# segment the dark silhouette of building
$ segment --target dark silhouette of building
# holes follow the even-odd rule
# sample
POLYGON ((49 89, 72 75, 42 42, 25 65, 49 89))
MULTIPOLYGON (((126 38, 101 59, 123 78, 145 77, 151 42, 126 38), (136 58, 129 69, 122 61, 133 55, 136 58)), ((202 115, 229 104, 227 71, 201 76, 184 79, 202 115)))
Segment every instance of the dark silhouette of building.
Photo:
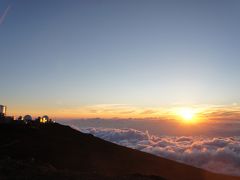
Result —
POLYGON ((16 119, 14 121, 14 117, 12 116, 6 116, 7 107, 3 105, 0 105, 0 123, 3 124, 8 123, 25 124, 34 124, 49 123, 53 123, 52 119, 51 119, 46 115, 45 115, 41 117, 39 117, 34 120, 33 119, 31 115, 25 115, 24 117, 20 116, 16 119))
POLYGON ((14 119, 14 117, 12 116, 6 116, 7 108, 6 106, 2 105, 0 105, 0 123, 11 123, 14 119))

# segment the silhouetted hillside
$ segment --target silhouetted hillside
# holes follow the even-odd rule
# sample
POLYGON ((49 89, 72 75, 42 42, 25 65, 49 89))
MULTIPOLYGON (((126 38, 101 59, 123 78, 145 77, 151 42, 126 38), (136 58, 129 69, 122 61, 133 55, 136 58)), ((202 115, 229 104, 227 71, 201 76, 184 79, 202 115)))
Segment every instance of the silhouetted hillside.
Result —
POLYGON ((240 178, 215 174, 193 167, 138 151, 117 145, 103 140, 90 135, 79 132, 69 127, 57 124, 47 124, 39 126, 13 125, 0 125, 0 179, 126 179, 124 180, 133 179, 145 180, 150 179, 192 179, 196 180, 205 179, 227 179, 232 180, 240 178))

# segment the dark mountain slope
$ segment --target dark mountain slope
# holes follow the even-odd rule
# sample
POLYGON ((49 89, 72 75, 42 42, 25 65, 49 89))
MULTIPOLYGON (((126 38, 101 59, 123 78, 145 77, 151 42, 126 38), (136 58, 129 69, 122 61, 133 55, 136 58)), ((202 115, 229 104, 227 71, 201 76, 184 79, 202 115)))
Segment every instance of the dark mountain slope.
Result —
MULTIPOLYGON (((57 124, 46 124, 35 127, 37 126, 17 125, 0 125, 0 156, 16 166, 15 164, 21 163, 23 169, 32 164, 27 171, 21 172, 23 175, 27 172, 31 174, 33 170, 38 169, 37 172, 41 172, 43 170, 42 176, 46 175, 57 177, 65 177, 70 175, 73 179, 79 177, 86 179, 118 178, 123 179, 149 178, 153 179, 157 178, 149 175, 153 175, 169 179, 192 179, 196 180, 205 179, 216 179, 220 180, 225 179, 234 180, 239 178, 215 174, 193 167, 155 156, 142 152, 117 145, 103 140, 90 135, 79 132, 69 127, 57 124)), ((4 160, 2 165, 3 167, 5 162, 4 160)), ((69 177, 65 179, 70 179, 69 177)))

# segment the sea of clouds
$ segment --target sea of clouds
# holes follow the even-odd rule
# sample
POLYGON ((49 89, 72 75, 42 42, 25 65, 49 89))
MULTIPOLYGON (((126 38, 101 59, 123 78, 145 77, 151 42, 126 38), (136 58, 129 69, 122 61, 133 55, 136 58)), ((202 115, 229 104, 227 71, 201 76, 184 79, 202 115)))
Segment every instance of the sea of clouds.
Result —
POLYGON ((156 136, 152 135, 147 131, 142 131, 130 128, 115 128, 87 127, 81 128, 74 126, 73 128, 77 129, 85 133, 89 133, 95 136, 103 139, 117 144, 153 154, 162 157, 205 169, 214 172, 232 175, 240 176, 240 136, 226 137, 181 136, 156 136))

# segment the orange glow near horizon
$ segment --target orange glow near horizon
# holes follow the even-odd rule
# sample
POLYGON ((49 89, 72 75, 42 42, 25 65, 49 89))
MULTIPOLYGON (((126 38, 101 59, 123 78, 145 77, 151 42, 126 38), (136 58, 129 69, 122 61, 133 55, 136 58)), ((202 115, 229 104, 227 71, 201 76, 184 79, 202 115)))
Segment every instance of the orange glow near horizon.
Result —
POLYGON ((198 121, 197 114, 197 110, 192 108, 184 107, 186 108, 181 108, 176 111, 176 114, 180 117, 183 122, 189 124, 193 123, 197 123, 198 121))
POLYGON ((16 117, 25 115, 29 114, 33 117, 43 116, 45 114, 54 119, 79 119, 83 118, 85 119, 92 118, 115 119, 115 118, 126 119, 132 118, 133 119, 145 119, 168 120, 175 120, 186 124, 199 123, 203 121, 212 120, 240 120, 240 106, 222 106, 216 107, 218 106, 203 107, 193 106, 185 107, 187 106, 167 107, 162 108, 156 107, 142 107, 132 106, 121 104, 99 104, 97 105, 81 106, 73 108, 50 108, 40 107, 32 108, 24 107, 19 108, 15 107, 11 108, 9 106, 8 110, 7 115, 16 117))

